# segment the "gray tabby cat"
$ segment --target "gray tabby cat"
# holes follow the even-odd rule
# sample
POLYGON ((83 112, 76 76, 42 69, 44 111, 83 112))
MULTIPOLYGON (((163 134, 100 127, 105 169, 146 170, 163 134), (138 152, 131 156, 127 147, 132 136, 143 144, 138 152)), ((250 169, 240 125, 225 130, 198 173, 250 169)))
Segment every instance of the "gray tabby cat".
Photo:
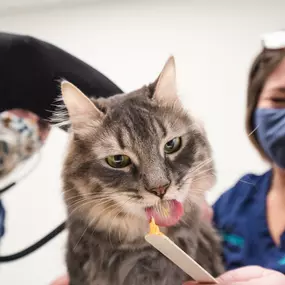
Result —
POLYGON ((211 226, 200 218, 199 204, 203 198, 203 192, 211 187, 214 181, 213 167, 210 148, 204 132, 190 115, 186 112, 177 96, 175 62, 172 56, 167 62, 158 78, 154 83, 127 94, 116 95, 110 98, 90 100, 69 82, 62 82, 62 96, 68 111, 71 126, 70 143, 63 171, 64 195, 68 211, 68 224, 69 234, 68 239, 67 262, 71 285, 175 285, 191 279, 170 261, 144 241, 144 237, 149 229, 149 222, 152 216, 163 232, 214 276, 223 272, 219 239, 211 226))

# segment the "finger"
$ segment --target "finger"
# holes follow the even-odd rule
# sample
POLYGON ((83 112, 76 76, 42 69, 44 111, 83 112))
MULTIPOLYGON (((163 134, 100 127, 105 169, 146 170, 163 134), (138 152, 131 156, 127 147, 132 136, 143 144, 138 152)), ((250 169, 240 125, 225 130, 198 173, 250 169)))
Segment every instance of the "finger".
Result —
POLYGON ((183 284, 184 285, 216 285, 214 283, 210 284, 211 283, 201 283, 194 281, 189 281, 183 284))
POLYGON ((270 284, 279 285, 285 285, 285 276, 279 272, 278 272, 260 267, 254 266, 246 266, 248 267, 241 268, 236 270, 230 271, 218 278, 218 284, 221 285, 272 285, 270 284))
POLYGON ((64 277, 59 278, 50 284, 51 285, 69 285, 69 278, 66 276, 62 276, 64 277))
MULTIPOLYGON (((239 269, 228 271, 217 278, 217 281, 219 285, 234 285, 238 284, 241 285, 245 284, 242 282, 250 282, 254 277, 254 279, 259 278, 263 275, 264 271, 264 268, 257 266, 246 266, 248 267, 243 267, 239 269)), ((204 285, 213 285, 211 284, 199 283, 194 281, 190 281, 183 284, 184 285, 199 285, 197 284, 204 285)))
POLYGON ((223 284, 238 282, 248 281, 253 279, 262 277, 264 273, 265 269, 261 267, 257 266, 248 266, 229 271, 221 275, 217 280, 219 284, 223 284))

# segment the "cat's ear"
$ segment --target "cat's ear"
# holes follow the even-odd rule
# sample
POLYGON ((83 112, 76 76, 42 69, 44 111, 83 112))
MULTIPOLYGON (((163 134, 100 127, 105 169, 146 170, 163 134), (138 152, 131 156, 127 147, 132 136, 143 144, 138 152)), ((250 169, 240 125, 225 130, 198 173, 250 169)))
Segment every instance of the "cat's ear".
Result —
POLYGON ((62 98, 68 111, 69 117, 73 128, 81 126, 84 122, 92 118, 95 120, 99 120, 104 114, 96 107, 94 103, 75 86, 71 83, 67 81, 61 81, 61 90, 62 98))
POLYGON ((176 69, 175 60, 173 56, 171 56, 167 61, 163 68, 163 69, 158 78, 156 81, 156 84, 153 97, 157 100, 160 101, 164 102, 168 104, 171 104, 175 103, 178 99, 177 92, 176 73, 176 69))

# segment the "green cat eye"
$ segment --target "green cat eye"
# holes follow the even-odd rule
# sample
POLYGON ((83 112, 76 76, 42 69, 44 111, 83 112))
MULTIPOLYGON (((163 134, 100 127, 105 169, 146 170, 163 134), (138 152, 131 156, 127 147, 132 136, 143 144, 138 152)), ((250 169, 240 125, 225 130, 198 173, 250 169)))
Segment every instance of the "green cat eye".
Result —
POLYGON ((115 155, 113 156, 108 156, 106 159, 106 161, 111 167, 116 168, 123 168, 131 164, 131 161, 129 157, 125 155, 115 155))
POLYGON ((181 137, 177 137, 167 142, 164 147, 164 152, 167 154, 171 154, 179 150, 181 146, 182 141, 181 137))

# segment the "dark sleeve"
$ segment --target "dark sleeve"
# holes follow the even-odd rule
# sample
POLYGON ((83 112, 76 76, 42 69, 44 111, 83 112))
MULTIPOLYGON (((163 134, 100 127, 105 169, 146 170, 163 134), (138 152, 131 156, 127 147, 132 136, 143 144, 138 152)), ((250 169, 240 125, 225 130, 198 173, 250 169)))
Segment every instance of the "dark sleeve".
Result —
POLYGON ((72 55, 48 43, 28 36, 0 33, 0 97, 0 112, 14 108, 20 108, 32 111, 44 119, 49 118, 54 108, 55 101, 59 94, 59 87, 58 80, 63 78, 78 86, 87 96, 106 97, 123 92, 122 90, 106 77, 98 71, 72 55))
POLYGON ((4 234, 5 230, 5 224, 4 226, 5 220, 5 210, 1 201, 0 199, 0 240, 1 238, 4 234))

